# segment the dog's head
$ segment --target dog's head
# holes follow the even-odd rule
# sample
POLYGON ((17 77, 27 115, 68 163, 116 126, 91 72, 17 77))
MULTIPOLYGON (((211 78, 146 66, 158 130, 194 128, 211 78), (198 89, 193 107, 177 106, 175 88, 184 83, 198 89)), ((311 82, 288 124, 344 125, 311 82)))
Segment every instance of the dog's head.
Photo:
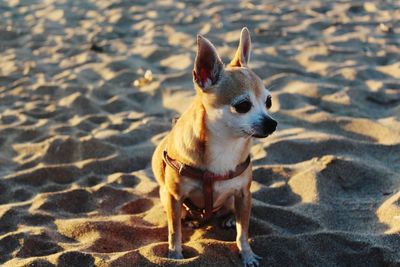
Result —
POLYGON ((272 103, 270 92, 265 87, 262 81, 253 71, 248 68, 248 64, 251 50, 251 42, 249 32, 247 28, 243 28, 241 32, 239 47, 232 61, 226 67, 222 62, 215 48, 211 42, 202 36, 197 37, 198 49, 193 72, 193 78, 196 89, 201 98, 209 119, 212 123, 208 127, 214 127, 216 131, 236 137, 245 137, 249 136, 260 137, 266 137, 275 131, 277 123, 268 113, 272 103))

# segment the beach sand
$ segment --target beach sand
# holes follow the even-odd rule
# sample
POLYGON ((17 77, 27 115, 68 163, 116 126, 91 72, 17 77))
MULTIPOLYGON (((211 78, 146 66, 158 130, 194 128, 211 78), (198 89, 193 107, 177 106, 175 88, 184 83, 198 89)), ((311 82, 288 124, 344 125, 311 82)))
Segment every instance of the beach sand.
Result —
POLYGON ((0 266, 241 266, 235 242, 235 231, 221 229, 217 220, 200 229, 183 228, 185 260, 167 259, 167 221, 158 196, 158 186, 149 167, 154 148, 171 127, 171 120, 186 108, 194 96, 191 72, 196 49, 196 33, 203 34, 213 42, 225 63, 233 57, 242 27, 247 26, 252 34, 253 50, 250 67, 263 79, 273 98, 272 116, 279 121, 278 130, 268 138, 255 140, 252 149, 254 181, 252 185, 253 205, 250 227, 251 244, 255 253, 263 257, 261 266, 400 266, 400 6, 398 1, 240 1, 134 1, 12 0, 0 2, 0 242, 0 266))

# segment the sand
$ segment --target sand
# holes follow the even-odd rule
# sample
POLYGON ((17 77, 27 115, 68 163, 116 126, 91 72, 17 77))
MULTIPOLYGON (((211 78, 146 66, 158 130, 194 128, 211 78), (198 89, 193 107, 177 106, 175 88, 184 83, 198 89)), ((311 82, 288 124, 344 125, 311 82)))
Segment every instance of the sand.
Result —
POLYGON ((254 162, 253 205, 250 230, 252 249, 262 257, 262 266, 400 266, 400 13, 399 1, 367 1, 337 2, 317 0, 301 1, 186 1, 133 1, 13 0, 0 3, 0 260, 1 266, 241 266, 234 240, 235 230, 222 230, 216 220, 201 229, 184 228, 184 260, 166 259, 167 239, 166 218, 158 197, 158 187, 150 168, 150 158, 156 145, 170 128, 172 118, 182 112, 194 97, 191 73, 196 47, 196 33, 202 33, 215 44, 224 62, 229 62, 236 49, 241 28, 246 25, 252 33, 253 49, 250 66, 263 79, 273 96, 272 114, 279 122, 278 131, 266 139, 255 140, 251 153, 254 162))

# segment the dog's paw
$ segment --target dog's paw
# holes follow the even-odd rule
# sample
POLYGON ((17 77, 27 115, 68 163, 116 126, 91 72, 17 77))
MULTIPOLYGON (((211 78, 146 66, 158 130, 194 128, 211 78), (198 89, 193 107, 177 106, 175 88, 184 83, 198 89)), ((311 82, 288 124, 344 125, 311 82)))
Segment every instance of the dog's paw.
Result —
POLYGON ((180 252, 173 250, 168 250, 168 258, 171 259, 183 259, 183 255, 182 252, 180 252))
POLYGON ((235 228, 236 224, 236 221, 233 215, 230 215, 226 217, 221 221, 221 227, 224 229, 230 229, 235 228))
POLYGON ((250 251, 246 252, 242 251, 241 253, 240 251, 240 256, 242 260, 243 266, 246 267, 258 267, 259 265, 259 260, 263 259, 262 258, 254 253, 255 252, 250 251))

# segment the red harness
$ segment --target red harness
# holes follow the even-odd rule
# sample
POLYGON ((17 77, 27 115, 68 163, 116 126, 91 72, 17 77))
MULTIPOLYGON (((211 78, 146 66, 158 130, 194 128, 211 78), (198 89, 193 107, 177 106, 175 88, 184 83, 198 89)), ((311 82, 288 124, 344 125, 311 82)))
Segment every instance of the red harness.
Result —
POLYGON ((207 220, 212 216, 213 210, 213 185, 214 181, 228 180, 238 176, 246 170, 250 163, 250 154, 245 161, 236 166, 235 170, 231 171, 224 175, 218 175, 208 171, 199 169, 182 163, 169 157, 166 150, 164 150, 163 157, 164 162, 169 166, 175 170, 179 175, 202 181, 203 192, 204 202, 204 209, 201 209, 195 206, 189 199, 185 199, 183 203, 186 209, 190 211, 199 213, 201 217, 207 220))

